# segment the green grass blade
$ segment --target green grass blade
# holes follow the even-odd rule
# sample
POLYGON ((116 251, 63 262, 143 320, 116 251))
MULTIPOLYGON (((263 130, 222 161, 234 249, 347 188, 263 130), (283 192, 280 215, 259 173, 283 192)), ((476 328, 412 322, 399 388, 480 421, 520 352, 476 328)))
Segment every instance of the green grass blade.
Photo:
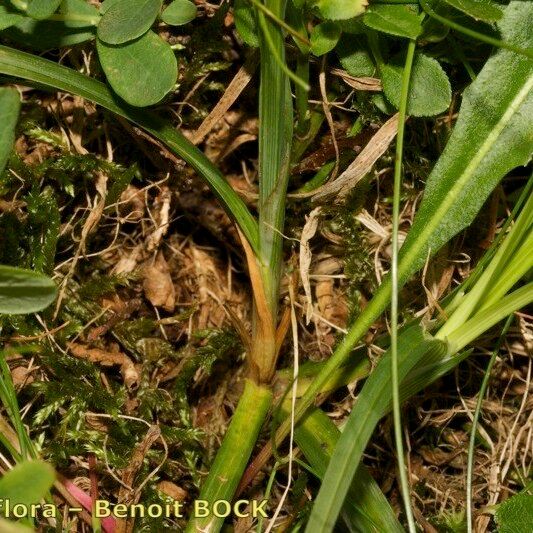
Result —
POLYGON ((175 154, 189 163, 208 184, 230 217, 236 222, 256 253, 259 249, 258 227, 256 221, 243 201, 224 178, 220 172, 202 152, 182 135, 172 124, 152 112, 136 109, 119 100, 105 84, 48 60, 4 46, 0 46, 0 73, 16 77, 81 96, 133 122, 161 141, 175 154))
MULTIPOLYGON (((292 100, 288 75, 282 67, 285 61, 285 49, 283 32, 276 22, 265 16, 262 12, 257 12, 262 31, 260 42, 261 59, 260 68, 261 81, 259 95, 259 121, 260 125, 259 142, 259 223, 260 257, 267 301, 275 321, 279 295, 278 291, 281 269, 286 192, 289 176, 293 121, 292 100)), ((286 0, 267 0, 265 5, 278 19, 284 19, 286 0)))
POLYGON ((416 46, 416 41, 410 39, 403 73, 396 147, 394 178, 392 244, 391 281, 392 288, 391 301, 391 368, 394 432, 397 460, 403 501, 410 533, 417 533, 410 500, 410 489, 404 457, 399 389, 398 362, 398 297, 399 290, 398 267, 400 202, 402 174, 403 150, 403 144, 411 73, 416 46))
POLYGON ((492 369, 497 357, 500 352, 501 345, 506 335, 514 317, 511 314, 508 318, 502 330, 502 332, 491 355, 484 374, 473 417, 468 449, 466 484, 466 521, 468 533, 473 533, 473 522, 472 511, 473 495, 472 486, 475 446, 476 436, 478 423, 483 401, 489 382, 492 369))
MULTIPOLYGON (((305 533, 326 533, 333 530, 346 495, 359 464, 363 453, 377 423, 391 407, 390 351, 388 351, 365 383, 333 454, 315 503, 305 533)), ((398 339, 398 376, 401 381, 421 358, 443 357, 448 351, 447 343, 430 338, 420 326, 413 326, 405 331, 398 339)))
MULTIPOLYGON (((365 466, 361 463, 350 486, 345 503, 341 512, 342 517, 351 531, 361 531, 367 533, 405 533, 388 501, 365 466)), ((340 437, 341 433, 332 421, 319 409, 313 409, 295 429, 295 439, 298 446, 312 466, 314 470, 322 479, 325 473, 333 451, 340 437)))
MULTIPOLYGON (((422 267, 430 254, 434 254, 448 241, 471 223, 496 185, 513 168, 526 164, 530 160, 533 131, 533 121, 528 119, 533 113, 533 61, 505 50, 499 50, 489 59, 476 79, 465 92, 459 116, 447 146, 428 179, 424 197, 409 234, 400 251, 398 274, 399 286, 404 285, 411 275, 422 267)), ((386 277, 372 299, 350 329, 296 408, 297 420, 303 415, 331 374, 347 360, 353 348, 389 304, 391 295, 390 277, 386 277)), ((533 17, 533 4, 514 1, 507 6, 500 28, 504 37, 511 41, 533 43, 533 34, 530 30, 529 20, 533 17)), ((280 442, 287 434, 290 425, 285 420, 278 430, 276 441, 280 442)))

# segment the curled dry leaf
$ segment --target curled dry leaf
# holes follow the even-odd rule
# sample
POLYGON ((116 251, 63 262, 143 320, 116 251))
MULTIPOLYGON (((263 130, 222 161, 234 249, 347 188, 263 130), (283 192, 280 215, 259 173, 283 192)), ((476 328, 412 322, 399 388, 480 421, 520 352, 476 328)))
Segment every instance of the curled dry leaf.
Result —
POLYGON ((117 350, 106 350, 98 348, 89 348, 88 346, 72 342, 67 345, 71 354, 77 358, 84 359, 103 366, 119 366, 125 383, 128 388, 134 387, 140 381, 140 375, 138 370, 131 359, 123 353, 117 350))
POLYGON ((308 242, 313 238, 317 230, 321 208, 317 207, 311 211, 311 212, 307 218, 301 235, 300 244, 299 262, 300 274, 307 302, 306 311, 306 323, 309 324, 313 313, 313 307, 311 289, 309 277, 309 271, 312 257, 312 253, 308 242))
POLYGON ((159 252, 153 264, 146 265, 143 270, 143 287, 146 298, 156 307, 162 307, 165 311, 172 312, 175 307, 175 289, 170 274, 170 270, 162 252, 159 252))
POLYGON ((398 116, 397 114, 392 117, 383 125, 351 164, 336 180, 327 183, 312 193, 313 200, 323 199, 325 197, 336 195, 336 202, 342 202, 350 192, 365 175, 368 174, 376 162, 385 152, 396 135, 398 126, 398 116))

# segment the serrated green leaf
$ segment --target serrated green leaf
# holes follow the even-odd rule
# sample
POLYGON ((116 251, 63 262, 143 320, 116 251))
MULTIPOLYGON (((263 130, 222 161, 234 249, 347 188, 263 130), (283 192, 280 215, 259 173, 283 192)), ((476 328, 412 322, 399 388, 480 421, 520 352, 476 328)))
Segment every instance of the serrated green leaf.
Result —
POLYGON ((3 172, 11 153, 15 139, 15 128, 18 120, 20 109, 20 96, 17 90, 12 88, 0 88, 0 173, 3 172))
POLYGON ((158 15, 162 5, 162 0, 120 0, 109 7, 105 12, 98 26, 97 33, 99 40, 108 44, 115 45, 126 43, 144 35, 151 27, 158 15))
POLYGON ((533 495, 525 493, 519 493, 509 498, 500 504, 496 511, 495 517, 498 528, 498 533, 515 533, 520 532, 533 531, 533 495))
POLYGON ((248 45, 256 48, 260 45, 259 36, 259 30, 256 15, 250 4, 245 0, 235 0, 234 7, 234 18, 237 31, 244 42, 248 45))
POLYGON ((30 0, 26 11, 29 16, 33 18, 38 20, 42 20, 47 18, 53 14, 58 8, 62 0, 30 0))
POLYGON ((5 314, 25 314, 39 311, 45 308, 52 303, 56 296, 56 287, 53 281, 48 277, 44 275, 30 270, 2 265, 0 265, 0 313, 5 314))
MULTIPOLYGON (((438 61, 421 53, 416 53, 412 69, 407 111, 410 116, 433 116, 443 112, 448 108, 451 100, 451 86, 448 78, 438 61)), ((403 70, 403 56, 398 56, 381 67, 381 73, 384 93, 389 101, 397 108, 399 107, 403 70)))
POLYGON ((2 503, 8 500, 11 508, 19 504, 29 507, 30 505, 40 503, 45 497, 54 483, 55 477, 54 469, 49 464, 42 461, 33 460, 19 463, 13 468, 5 473, 0 480, 0 500, 2 503))
POLYGON ((59 13, 65 16, 65 20, 45 20, 39 21, 29 17, 24 17, 15 25, 5 30, 5 34, 9 39, 38 50, 46 50, 66 46, 72 46, 93 39, 96 32, 96 25, 100 18, 97 9, 83 0, 62 0, 59 13))
POLYGON ((363 13, 368 4, 368 0, 316 0, 311 4, 316 7, 323 18, 330 20, 344 20, 353 18, 363 13))
POLYGON ((153 32, 149 31, 134 41, 119 45, 110 45, 97 38, 97 48, 99 59, 108 81, 115 92, 124 100, 133 106, 140 107, 148 106, 159 102, 174 87, 177 77, 177 61, 170 45, 153 32))
POLYGON ((368 51, 368 47, 364 38, 350 35, 343 35, 340 40, 336 48, 337 53, 342 66, 351 76, 358 77, 369 77, 375 74, 376 68, 372 58, 368 51))
POLYGON ((312 31, 310 37, 312 53, 316 56, 321 56, 332 50, 337 44, 341 35, 341 30, 338 24, 330 21, 326 21, 315 26, 312 31))
POLYGON ((368 8, 363 17, 363 21, 366 26, 380 32, 406 38, 413 39, 420 35, 422 28, 421 21, 417 13, 408 6, 402 5, 393 5, 377 4, 368 8))
POLYGON ((188 0, 175 0, 162 12, 161 17, 162 21, 169 25, 178 26, 186 24, 195 19, 197 12, 197 8, 195 4, 188 0))
POLYGON ((503 16, 503 12, 499 5, 491 0, 444 0, 445 3, 468 15, 477 20, 481 20, 489 22, 500 20, 503 16))

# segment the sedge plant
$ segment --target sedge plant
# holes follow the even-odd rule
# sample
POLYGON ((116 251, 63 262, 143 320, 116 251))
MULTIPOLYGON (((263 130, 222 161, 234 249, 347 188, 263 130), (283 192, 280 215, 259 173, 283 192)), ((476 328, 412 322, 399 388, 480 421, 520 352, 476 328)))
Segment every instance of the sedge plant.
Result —
MULTIPOLYGON (((203 483, 199 497, 210 502, 233 499, 273 402, 272 385, 287 321, 280 318, 280 283, 283 273, 283 235, 290 165, 302 155, 324 118, 309 110, 307 99, 310 53, 320 57, 341 44, 342 22, 354 20, 369 44, 363 52, 381 77, 385 96, 400 110, 394 192, 393 268, 328 360, 309 383, 291 415, 297 424, 295 438, 324 480, 308 524, 308 532, 331 531, 342 508, 345 515, 396 532, 402 528, 388 507, 380 518, 371 508, 385 499, 370 476, 360 466, 360 458, 377 422, 393 404, 403 494, 409 528, 414 531, 401 444, 400 401, 461 360, 452 358, 484 331, 533 299, 530 284, 509 292, 531 266, 523 257, 531 243, 531 223, 522 216, 474 284, 449 302, 450 318, 429 333, 418 326, 397 335, 397 292, 437 250, 472 222, 493 189, 511 169, 527 163, 531 154, 531 121, 533 80, 532 35, 527 23, 532 6, 514 0, 503 11, 496 4, 466 15, 497 22, 503 40, 479 37, 501 49, 494 52, 465 94, 457 122, 447 146, 427 181, 424 197, 405 243, 398 251, 398 217, 404 123, 407 116, 431 116, 446 111, 451 99, 451 86, 440 64, 420 51, 418 39, 423 34, 423 14, 450 22, 423 0, 415 9, 394 2, 372 4, 368 9, 364 2, 331 0, 315 3, 279 0, 241 4, 237 25, 245 42, 255 43, 260 48, 259 133, 259 194, 256 217, 205 155, 158 113, 139 108, 156 103, 172 88, 176 78, 176 62, 170 46, 151 29, 158 19, 169 25, 183 25, 195 17, 194 5, 181 13, 157 0, 136 2, 137 11, 125 0, 103 4, 99 11, 76 0, 32 14, 30 4, 16 0, 0 10, 6 37, 16 40, 23 28, 31 35, 32 21, 43 20, 54 29, 48 36, 58 48, 94 39, 107 84, 35 55, 0 45, 0 72, 10 78, 79 95, 135 123, 192 166, 208 184, 238 228, 245 253, 253 296, 253 324, 247 357, 244 390, 220 448, 203 483), (357 343, 392 302, 391 352, 369 376, 341 439, 319 413, 311 409, 317 395, 329 390, 336 376, 343 375, 357 343), (383 39, 391 35, 403 40, 403 67, 383 55, 383 39), (327 455, 313 445, 312 436, 323 429, 330 435, 327 455), (286 49, 286 34, 296 43, 296 71, 292 72, 286 49), (362 505, 345 508, 344 495, 358 493, 362 505), (315 15, 321 20, 308 35, 308 23, 315 15), (291 79, 296 93, 296 114, 293 110, 291 79), (162 59, 158 65, 150 60, 154 53, 162 59), (350 489, 357 471, 356 490, 350 489), (433 85, 423 86, 429 75, 433 85)), ((272 441, 253 462, 245 477, 249 481, 291 429, 291 416, 281 422, 272 441)), ((191 518, 186 531, 220 531, 223 517, 191 518)), ((451 29, 476 37, 480 33, 451 21, 451 29)))

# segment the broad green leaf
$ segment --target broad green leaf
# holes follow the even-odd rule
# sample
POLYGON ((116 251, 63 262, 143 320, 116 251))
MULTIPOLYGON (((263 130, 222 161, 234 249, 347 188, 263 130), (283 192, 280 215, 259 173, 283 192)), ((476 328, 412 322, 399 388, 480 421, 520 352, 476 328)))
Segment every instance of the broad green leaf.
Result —
MULTIPOLYGON (((351 484, 342 510, 341 515, 350 531, 360 531, 370 533, 405 533, 388 501, 374 479, 370 474, 364 464, 360 464, 351 484)), ((322 479, 325 473, 332 454, 341 434, 339 430, 331 420, 319 409, 313 409, 295 429, 294 437, 297 444, 314 470, 322 479)))
POLYGON ((152 31, 149 31, 134 41, 119 45, 110 45, 97 38, 97 48, 99 59, 108 81, 116 93, 129 104, 139 107, 148 106, 160 102, 169 91, 174 87, 177 77, 177 60, 169 44, 152 31))
POLYGON ((15 128, 18 120, 20 109, 20 96, 17 90, 13 88, 0 88, 0 173, 2 173, 6 165, 11 153, 15 139, 15 128))
POLYGON ((55 472, 51 465, 42 461, 32 460, 19 463, 13 468, 5 473, 0 479, 0 503, 8 500, 12 509, 16 504, 21 504, 27 506, 40 503, 45 497, 51 488, 55 480, 55 472))
POLYGON ((53 14, 58 8, 62 0, 30 0, 28 4, 27 10, 27 14, 31 17, 38 20, 42 20, 47 18, 53 14))
MULTIPOLYGON (((365 449, 379 420, 391 409, 390 351, 387 351, 365 382, 333 453, 306 529, 306 533, 326 533, 332 531, 365 449)), ((423 359, 433 361, 443 358, 447 354, 448 348, 446 343, 432 338, 419 326, 415 325, 405 330, 398 338, 399 370, 400 383, 417 362, 423 359)))
POLYGON ((172 123, 147 110, 139 110, 130 106, 119 100, 106 84, 46 59, 8 47, 0 46, 0 73, 77 95, 89 100, 133 122, 166 145, 170 151, 190 164, 208 184, 221 203, 227 213, 239 226, 256 254, 259 250, 257 222, 242 199, 232 188, 221 173, 203 153, 180 133, 172 123))
POLYGON ((105 0, 101 3, 99 11, 103 15, 114 5, 122 1, 123 0, 105 0))
POLYGON ((97 34, 99 39, 108 44, 116 45, 125 43, 134 40, 146 33, 154 22, 158 15, 162 5, 162 0, 120 0, 112 5, 107 9, 98 25, 97 34))
MULTIPOLYGON (((429 252, 434 253, 457 233, 470 225, 490 194, 502 178, 515 167, 527 164, 533 153, 533 60, 506 50, 499 50, 486 63, 474 82, 464 91, 462 103, 457 121, 445 149, 427 180, 424 196, 410 231, 400 251, 400 277, 404 280, 423 266, 429 252)), ((505 15, 499 26, 503 39, 519 44, 524 48, 533 46, 533 34, 530 23, 533 18, 533 2, 513 1, 505 10, 505 15)))
POLYGON ((330 20, 343 20, 350 19, 363 13, 368 3, 367 0, 315 0, 310 4, 317 7, 320 14, 324 18, 330 20))
POLYGON ((500 20, 503 16, 503 12, 500 6, 491 0, 444 0, 444 2, 477 20, 481 20, 489 22, 500 20))
POLYGON ((235 25, 238 32, 243 41, 248 45, 254 47, 259 47, 259 30, 255 11, 247 0, 235 0, 234 7, 234 15, 235 25))
POLYGON ((64 16, 65 20, 45 20, 39 21, 29 17, 24 17, 15 25, 5 30, 5 35, 14 41, 38 50, 45 50, 78 44, 93 39, 95 35, 97 25, 100 17, 96 8, 83 0, 63 0, 60 6, 59 13, 64 16))
POLYGON ((175 0, 162 12, 161 17, 162 21, 173 26, 178 26, 186 24, 195 19, 197 12, 197 8, 195 4, 188 0, 175 0))
POLYGON ((8 266, 0 265, 0 313, 5 314, 26 314, 36 312, 45 308, 53 302, 56 296, 56 287, 53 281, 48 277, 42 274, 30 270, 8 266))
POLYGON ((368 47, 364 38, 357 36, 347 35, 343 35, 340 40, 336 48, 337 53, 342 66, 351 76, 358 77, 368 77, 373 76, 376 72, 376 68, 371 56, 368 51, 368 47))
POLYGON ((9 13, 4 10, 4 6, 0 6, 0 31, 5 30, 5 29, 15 25, 22 21, 24 17, 18 14, 14 13, 9 13))
POLYGON ((316 56, 321 56, 332 50, 337 44, 341 35, 341 30, 338 24, 330 21, 326 21, 319 24, 314 27, 311 33, 310 39, 311 43, 311 51, 316 56))
MULTIPOLYGON (((421 53, 416 53, 412 69, 407 111, 409 115, 418 116, 432 116, 444 112, 449 106, 451 99, 451 86, 448 78, 438 61, 421 53)), ((397 108, 399 107, 403 72, 403 56, 397 56, 388 63, 382 66, 381 71, 383 90, 388 100, 397 108)))
POLYGON ((498 528, 498 533, 515 533, 520 532, 533 531, 533 495, 523 492, 512 496, 500 504, 497 508, 495 518, 498 528))
POLYGON ((421 21, 417 13, 408 6, 402 5, 396 5, 376 4, 368 8, 363 17, 364 24, 370 28, 385 33, 410 39, 414 39, 421 33, 422 29, 421 21))
POLYGON ((0 530, 3 533, 34 533, 35 530, 19 523, 10 520, 0 519, 0 530))

